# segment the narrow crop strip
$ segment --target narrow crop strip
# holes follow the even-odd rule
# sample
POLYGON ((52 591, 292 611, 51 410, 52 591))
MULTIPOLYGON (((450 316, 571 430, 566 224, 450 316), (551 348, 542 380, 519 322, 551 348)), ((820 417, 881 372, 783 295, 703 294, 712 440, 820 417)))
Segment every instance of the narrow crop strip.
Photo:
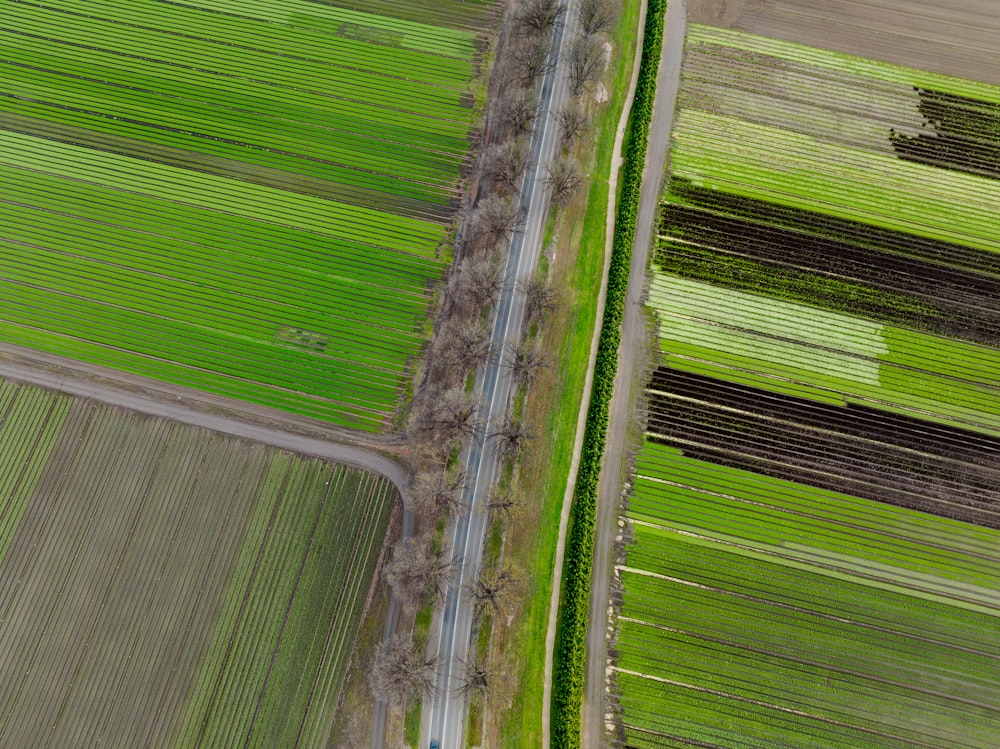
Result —
POLYGON ((580 468, 575 490, 564 572, 564 590, 554 663, 551 744, 554 749, 572 749, 580 746, 580 725, 585 667, 587 619, 594 548, 594 537, 598 483, 607 430, 609 402, 613 391, 641 187, 661 49, 666 0, 649 0, 639 76, 632 111, 632 127, 627 146, 622 187, 613 241, 605 310, 598 346, 591 399, 586 423, 580 468))

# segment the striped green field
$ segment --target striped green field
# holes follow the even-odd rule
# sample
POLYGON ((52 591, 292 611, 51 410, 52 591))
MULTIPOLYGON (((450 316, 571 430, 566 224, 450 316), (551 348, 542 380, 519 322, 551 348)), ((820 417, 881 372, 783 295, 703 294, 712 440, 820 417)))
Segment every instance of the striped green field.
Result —
POLYGON ((396 494, 390 482, 361 470, 288 453, 203 430, 10 382, 0 382, 0 448, 4 457, 0 479, 0 669, 6 675, 0 688, 0 744, 5 746, 310 747, 327 745, 338 699, 396 494))
POLYGON ((447 3, 428 10, 422 23, 415 3, 399 3, 400 18, 376 2, 378 13, 314 2, 166 2, 162 0, 55 0, 0 5, 0 94, 0 177, 4 182, 0 295, 9 302, 0 312, 0 340, 291 411, 365 430, 387 429, 425 340, 429 307, 449 257, 448 239, 474 124, 470 91, 494 14, 493 2, 447 3))
POLYGON ((618 740, 628 747, 982 749, 995 746, 1000 716, 1000 446, 1000 168, 1000 88, 742 33, 694 25, 689 27, 669 175, 650 278, 649 305, 656 315, 658 344, 646 392, 646 428, 626 511, 625 551, 616 568, 621 597, 612 644, 613 701, 618 740))

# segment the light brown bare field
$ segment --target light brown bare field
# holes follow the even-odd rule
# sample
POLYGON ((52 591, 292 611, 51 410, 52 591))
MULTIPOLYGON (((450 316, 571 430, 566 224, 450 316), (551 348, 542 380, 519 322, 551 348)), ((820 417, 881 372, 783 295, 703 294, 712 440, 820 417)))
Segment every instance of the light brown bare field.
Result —
POLYGON ((1000 66, 997 53, 1000 36, 1000 4, 994 0, 686 0, 690 22, 711 24, 925 70, 1000 85, 1000 66))
POLYGON ((240 669, 269 674, 264 687, 250 699, 250 712, 260 714, 233 727, 243 745, 267 743, 274 710, 259 708, 278 694, 296 693, 301 711, 292 716, 301 741, 323 743, 377 557, 394 496, 380 477, 196 428, 82 400, 74 400, 38 481, 0 564, 0 746, 47 747, 95 746, 162 747, 175 745, 184 713, 201 709, 193 700, 195 684, 208 678, 249 684, 248 672, 234 673, 212 658, 208 645, 223 632, 251 639, 247 650, 238 650, 240 669), (298 572, 252 581, 255 592, 266 603, 267 615, 252 614, 234 631, 231 587, 245 561, 262 554, 275 566, 298 572), (292 521, 274 546, 260 547, 251 526, 270 516, 276 502, 284 504, 292 521), (286 618, 278 639, 260 641, 254 636, 271 616, 286 618), (342 542, 338 569, 327 569, 322 547, 342 542), (330 489, 317 491, 317 476, 329 477, 330 489), (288 478, 312 475, 312 482, 288 478))

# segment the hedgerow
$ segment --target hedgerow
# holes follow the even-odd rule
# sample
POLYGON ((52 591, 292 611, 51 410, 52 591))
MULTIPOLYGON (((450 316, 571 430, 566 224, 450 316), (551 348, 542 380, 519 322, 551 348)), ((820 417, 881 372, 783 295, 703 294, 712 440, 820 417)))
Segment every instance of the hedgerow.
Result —
POLYGON ((586 637, 594 543, 598 483, 607 430, 609 405, 614 384, 641 187, 661 49, 666 0, 648 0, 648 4, 640 69, 632 110, 632 129, 627 143, 622 187, 615 226, 604 315, 599 339, 591 398, 586 422, 580 467, 575 488, 563 576, 564 582, 554 664, 551 718, 551 744, 554 749, 577 749, 580 745, 580 723, 585 671, 586 637))

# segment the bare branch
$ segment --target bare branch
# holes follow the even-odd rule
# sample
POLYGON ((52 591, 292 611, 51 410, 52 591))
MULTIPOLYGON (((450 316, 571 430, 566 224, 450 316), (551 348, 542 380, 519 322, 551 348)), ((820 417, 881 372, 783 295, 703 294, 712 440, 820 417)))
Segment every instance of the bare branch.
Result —
POLYGON ((494 304, 503 284, 503 276, 501 267, 498 263, 488 260, 482 260, 466 264, 463 268, 459 280, 458 294, 478 310, 494 304))
POLYGON ((453 321, 444 332, 441 355, 449 365, 459 371, 464 372, 477 368, 489 360, 496 352, 496 347, 490 338, 490 332, 487 327, 473 320, 453 321))
POLYGON ((521 138, 507 140, 499 144, 489 146, 484 153, 484 170, 504 192, 508 193, 513 191, 530 164, 530 154, 526 140, 521 138))
POLYGON ((506 593, 513 576, 510 566, 482 572, 472 587, 472 595, 479 607, 489 607, 497 616, 506 611, 507 599, 506 593))
POLYGON ((530 132, 537 113, 537 105, 533 90, 523 88, 519 88, 507 92, 503 95, 498 103, 502 122, 514 131, 516 137, 530 132))
POLYGON ((487 500, 487 511, 492 519, 502 517, 509 521, 517 514, 522 504, 520 500, 510 492, 495 487, 490 490, 487 500))
POLYGON ((582 182, 582 176, 576 163, 569 159, 560 159, 548 168, 546 182, 550 189, 552 201, 558 205, 564 205, 569 202, 578 190, 582 182))
POLYGON ((412 607, 418 605, 424 596, 430 592, 439 600, 444 594, 455 571, 449 553, 444 549, 434 552, 432 539, 427 535, 402 539, 393 546, 391 558, 384 567, 384 575, 396 595, 405 606, 412 607))
POLYGON ((539 34, 546 34, 550 31, 565 12, 566 8, 559 0, 522 0, 516 16, 518 22, 528 33, 539 34))
POLYGON ((553 310, 558 306, 555 291, 541 278, 535 277, 524 283, 522 287, 526 297, 526 315, 528 323, 541 318, 544 314, 553 310))
POLYGON ((510 52, 513 63, 513 71, 521 85, 525 88, 533 87, 537 80, 551 69, 552 65, 549 59, 549 41, 546 37, 528 36, 520 39, 512 48, 510 52))
POLYGON ((591 36, 611 29, 617 21, 619 9, 616 0, 581 0, 579 11, 580 21, 582 30, 585 35, 591 36))
POLYGON ((372 687, 375 694, 392 705, 399 705, 409 697, 428 696, 434 692, 434 672, 437 658, 428 658, 418 652, 411 638, 402 634, 397 634, 390 641, 382 644, 377 653, 370 677, 372 687))
POLYGON ((482 664, 470 662, 463 662, 464 672, 462 678, 462 683, 457 690, 460 694, 469 695, 475 693, 484 698, 497 687, 503 678, 501 673, 482 664))
POLYGON ((487 237, 492 241, 497 243, 505 241, 516 229, 520 221, 520 214, 518 206, 509 201, 497 196, 491 196, 481 201, 471 216, 470 221, 473 231, 487 237))
POLYGON ((541 369, 548 365, 544 358, 537 348, 522 341, 513 345, 510 349, 506 364, 511 369, 511 373, 515 382, 523 386, 528 386, 535 380, 541 369))
POLYGON ((422 514, 436 514, 443 511, 450 514, 464 510, 462 491, 465 481, 465 472, 442 470, 418 473, 413 480, 410 492, 416 510, 422 514))
POLYGON ((568 73, 573 95, 578 96, 586 90, 590 83, 597 79, 604 70, 605 61, 602 43, 594 37, 579 36, 573 40, 570 47, 568 62, 569 66, 568 73))
POLYGON ((531 440, 534 436, 523 423, 508 416, 500 427, 487 438, 497 438, 501 457, 518 457, 523 450, 527 442, 531 440))
POLYGON ((559 125, 561 139, 564 146, 569 146, 586 131, 589 123, 586 113, 577 101, 572 100, 565 107, 555 114, 556 119, 559 125))
POLYGON ((474 433, 476 425, 475 418, 479 404, 467 395, 461 386, 456 386, 433 399, 417 412, 411 428, 414 438, 430 440, 443 448, 456 439, 470 437, 474 433))

